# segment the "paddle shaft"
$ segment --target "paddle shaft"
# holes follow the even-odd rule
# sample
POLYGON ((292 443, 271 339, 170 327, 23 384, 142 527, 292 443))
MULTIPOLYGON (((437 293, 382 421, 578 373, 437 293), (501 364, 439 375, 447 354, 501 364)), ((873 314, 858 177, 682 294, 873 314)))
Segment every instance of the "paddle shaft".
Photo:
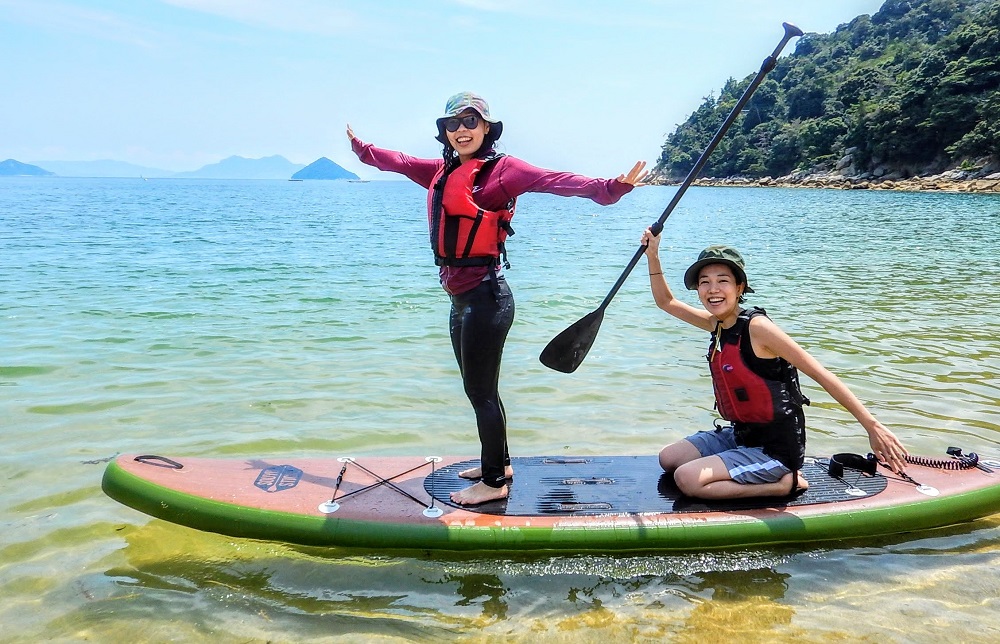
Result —
MULTIPOLYGON (((592 347, 607 307, 646 250, 641 244, 630 262, 604 300, 598 308, 569 327, 550 341, 540 354, 540 361, 549 368, 566 373, 571 373, 577 369, 592 347)), ((785 35, 773 52, 763 63, 760 70, 678 189, 660 218, 650 227, 655 236, 661 233, 663 224, 705 164, 712 153, 765 76, 776 64, 777 57, 791 38, 803 35, 799 27, 783 22, 785 35)))
MULTIPOLYGON (((797 27, 789 23, 783 23, 785 34, 770 56, 764 60, 759 71, 688 174, 659 218, 651 227, 653 235, 659 235, 666 220, 691 184, 706 164, 711 154, 720 142, 764 78, 775 66, 779 55, 791 38, 800 36, 804 33, 797 27)), ((603 310, 608 306, 644 253, 646 246, 641 245, 598 309, 603 310)))

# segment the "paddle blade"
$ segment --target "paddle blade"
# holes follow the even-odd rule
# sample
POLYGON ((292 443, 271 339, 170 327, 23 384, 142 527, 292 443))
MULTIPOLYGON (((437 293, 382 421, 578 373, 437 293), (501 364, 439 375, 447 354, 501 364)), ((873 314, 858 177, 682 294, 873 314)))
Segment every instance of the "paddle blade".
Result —
POLYGON ((565 373, 572 373, 580 366, 592 346, 600 327, 604 314, 604 309, 600 308, 582 318, 551 340, 541 353, 540 358, 541 363, 551 369, 565 373))

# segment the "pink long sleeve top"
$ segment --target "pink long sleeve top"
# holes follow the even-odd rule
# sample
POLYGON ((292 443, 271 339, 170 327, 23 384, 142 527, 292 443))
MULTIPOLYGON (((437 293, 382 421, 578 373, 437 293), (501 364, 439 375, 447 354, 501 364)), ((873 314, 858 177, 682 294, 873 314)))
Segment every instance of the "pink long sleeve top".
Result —
MULTIPOLYGON (((511 199, 530 192, 587 198, 601 205, 611 205, 632 190, 633 186, 614 179, 595 179, 572 173, 547 170, 529 164, 519 159, 505 155, 485 169, 477 180, 474 201, 485 210, 499 210, 505 208, 511 199)), ((443 164, 443 159, 422 159, 394 151, 381 149, 355 138, 352 142, 352 149, 362 162, 384 171, 396 172, 429 190, 433 179, 443 164)), ((443 287, 449 294, 460 294, 477 286, 488 274, 489 268, 484 266, 440 266, 440 279, 443 287)))

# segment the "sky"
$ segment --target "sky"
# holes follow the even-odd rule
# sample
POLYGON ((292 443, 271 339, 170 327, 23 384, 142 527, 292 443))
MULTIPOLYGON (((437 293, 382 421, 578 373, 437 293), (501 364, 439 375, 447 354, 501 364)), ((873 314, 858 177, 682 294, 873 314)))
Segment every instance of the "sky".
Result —
POLYGON ((783 36, 782 22, 793 22, 806 32, 829 33, 858 15, 876 13, 883 0, 6 0, 0 4, 0 159, 77 161, 111 159, 172 171, 193 170, 233 155, 256 158, 278 154, 303 165, 324 156, 368 179, 390 178, 360 163, 351 152, 344 132, 347 122, 365 142, 427 158, 440 155, 434 124, 450 94, 467 90, 481 94, 504 125, 501 150, 539 166, 600 177, 618 176, 639 160, 655 162, 665 137, 729 79, 755 73, 783 36))

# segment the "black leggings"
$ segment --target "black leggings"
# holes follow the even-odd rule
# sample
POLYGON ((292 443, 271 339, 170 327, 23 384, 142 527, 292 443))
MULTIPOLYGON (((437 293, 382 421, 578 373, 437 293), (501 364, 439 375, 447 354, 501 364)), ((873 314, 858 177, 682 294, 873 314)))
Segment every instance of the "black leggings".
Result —
POLYGON ((506 438, 506 422, 504 408, 498 392, 498 384, 502 353, 506 337, 514 318, 514 298, 504 278, 498 278, 495 283, 488 279, 470 291, 451 296, 450 337, 463 380, 465 392, 474 408, 481 446, 482 481, 491 487, 499 488, 505 484, 504 469, 510 462, 506 438))

